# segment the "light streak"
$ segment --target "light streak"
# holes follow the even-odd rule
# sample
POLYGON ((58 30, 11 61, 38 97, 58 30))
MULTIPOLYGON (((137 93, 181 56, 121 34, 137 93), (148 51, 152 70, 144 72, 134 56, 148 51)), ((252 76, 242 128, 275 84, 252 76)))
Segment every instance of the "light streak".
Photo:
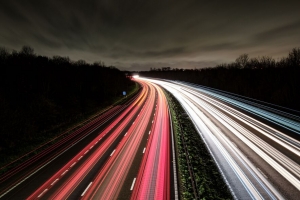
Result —
POLYGON ((233 193, 237 194, 238 198, 246 198, 247 196, 251 198, 261 198, 282 199, 283 197, 273 185, 276 184, 280 187, 279 183, 272 182, 266 177, 268 172, 268 167, 273 169, 294 188, 295 193, 299 193, 300 189, 300 142, 294 138, 258 120, 243 113, 244 110, 258 116, 272 123, 283 127, 298 134, 300 133, 300 128, 299 117, 290 115, 249 101, 243 101, 239 98, 234 98, 229 95, 209 89, 191 85, 182 82, 162 81, 147 79, 141 79, 155 83, 163 87, 174 95, 187 112, 194 123, 200 135, 212 151, 217 163, 226 174, 233 172, 237 175, 235 178, 229 177, 225 178, 234 189, 233 193), (258 171, 256 167, 238 146, 243 145, 250 149, 249 153, 260 157, 268 165, 261 165, 258 171), (227 137, 236 138, 239 144, 235 142, 231 141, 227 137), (233 106, 239 107, 238 111, 233 106), (222 161, 225 157, 226 162, 222 161))

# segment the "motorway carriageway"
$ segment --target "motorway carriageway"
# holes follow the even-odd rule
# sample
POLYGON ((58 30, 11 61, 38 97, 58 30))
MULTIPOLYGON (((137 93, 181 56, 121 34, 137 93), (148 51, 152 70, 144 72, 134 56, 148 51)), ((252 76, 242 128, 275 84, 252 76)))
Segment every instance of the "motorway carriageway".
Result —
POLYGON ((140 78, 140 80, 146 80, 157 84, 163 87, 174 95, 185 109, 211 153, 221 172, 225 181, 230 188, 231 192, 236 199, 299 199, 300 191, 300 117, 284 112, 275 109, 241 97, 198 85, 193 85, 185 82, 140 78))
POLYGON ((75 156, 31 194, 27 199, 115 199, 119 198, 126 199, 174 199, 175 186, 171 184, 173 176, 172 172, 177 171, 170 167, 172 159, 170 137, 170 125, 168 108, 166 99, 161 89, 157 86, 147 81, 138 81, 142 86, 141 95, 132 103, 108 126, 103 130, 86 146, 75 156))

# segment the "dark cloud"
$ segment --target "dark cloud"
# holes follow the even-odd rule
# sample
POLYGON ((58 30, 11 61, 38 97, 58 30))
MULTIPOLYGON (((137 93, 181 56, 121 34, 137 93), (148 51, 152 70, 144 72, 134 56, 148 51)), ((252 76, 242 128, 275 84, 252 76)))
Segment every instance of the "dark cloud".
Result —
POLYGON ((50 56, 55 55, 69 56, 73 60, 83 59, 88 62, 103 61, 109 65, 114 65, 119 68, 137 70, 160 66, 170 66, 188 68, 195 68, 211 66, 220 63, 233 61, 239 54, 248 53, 252 56, 257 56, 261 54, 277 57, 285 56, 289 50, 300 45, 299 37, 300 33, 300 22, 299 1, 238 1, 172 0, 154 0, 150 1, 138 0, 62 0, 58 1, 52 0, 11 0, 1 2, 0 13, 0 45, 13 49, 20 49, 22 45, 31 45, 37 53, 50 56))
POLYGON ((62 44, 50 39, 49 37, 45 37, 43 34, 39 34, 33 33, 32 36, 34 40, 38 42, 38 43, 48 47, 51 48, 59 48, 63 45, 62 44))
POLYGON ((299 38, 300 32, 300 20, 299 20, 292 23, 285 24, 281 26, 276 27, 257 34, 258 35, 255 35, 254 39, 259 42, 272 42, 288 38, 292 37, 290 38, 297 39, 294 42, 299 44, 300 40, 300 36, 299 38))
POLYGON ((203 51, 211 51, 215 52, 213 51, 226 50, 231 50, 236 49, 241 47, 236 43, 234 42, 221 42, 217 44, 212 44, 204 45, 202 48, 203 51))
POLYGON ((184 52, 184 48, 182 47, 178 47, 180 48, 174 48, 165 50, 155 51, 147 51, 142 53, 142 55, 146 56, 147 57, 153 58, 162 57, 172 57, 177 56, 183 53, 184 52))

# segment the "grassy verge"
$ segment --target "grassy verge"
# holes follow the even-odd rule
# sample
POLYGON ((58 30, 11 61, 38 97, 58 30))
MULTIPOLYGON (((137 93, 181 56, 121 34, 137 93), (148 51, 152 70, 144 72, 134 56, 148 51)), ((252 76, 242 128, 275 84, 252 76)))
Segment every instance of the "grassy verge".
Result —
POLYGON ((233 198, 218 169, 205 145, 185 111, 181 106, 174 96, 165 90, 165 92, 169 105, 173 123, 174 137, 177 160, 178 179, 180 196, 181 199, 196 199, 197 197, 201 199, 233 199, 233 198))
POLYGON ((1 157, 0 162, 0 175, 4 173, 10 169, 18 165, 53 144, 85 125, 94 119, 98 117, 113 106, 121 104, 132 97, 138 92, 140 87, 139 84, 136 83, 129 89, 127 97, 120 96, 114 99, 109 106, 101 107, 96 108, 89 112, 79 115, 75 116, 67 121, 63 124, 58 124, 50 129, 48 130, 44 130, 39 136, 34 138, 30 143, 24 143, 23 145, 16 148, 12 151, 1 152, 0 157, 1 157), (27 152, 33 152, 28 154, 27 152))

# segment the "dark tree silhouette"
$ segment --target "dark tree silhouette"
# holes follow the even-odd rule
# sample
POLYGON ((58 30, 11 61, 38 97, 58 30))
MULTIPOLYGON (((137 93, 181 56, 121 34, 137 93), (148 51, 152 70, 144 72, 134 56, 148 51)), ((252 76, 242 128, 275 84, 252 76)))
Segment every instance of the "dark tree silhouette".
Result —
POLYGON ((34 55, 34 49, 32 47, 28 46, 23 46, 20 52, 20 54, 23 54, 27 56, 32 55, 34 55))
POLYGON ((249 60, 249 58, 248 54, 244 54, 240 55, 236 60, 236 63, 240 68, 244 68, 247 64, 249 60))
POLYGON ((300 80, 299 76, 300 72, 300 48, 294 48, 288 55, 287 57, 276 62, 272 57, 264 56, 257 58, 249 58, 248 54, 243 54, 237 58, 235 62, 227 64, 221 64, 213 68, 197 69, 171 69, 167 68, 157 69, 153 68, 149 71, 140 72, 141 76, 178 80, 194 83, 234 93, 248 97, 271 103, 290 108, 295 109, 300 111, 300 80))
POLYGON ((39 55, 35 55, 33 47, 28 46, 23 46, 19 52, 15 51, 10 52, 4 48, 0 48, 0 124, 0 165, 6 154, 16 151, 26 144, 32 143, 38 139, 45 137, 45 131, 64 126, 104 107, 111 104, 115 99, 121 97, 124 90, 128 91, 134 84, 130 79, 125 76, 125 73, 113 67, 106 67, 103 62, 97 62, 93 64, 89 64, 82 60, 75 62, 71 61, 68 57, 55 56, 51 58, 39 55))
POLYGON ((287 60, 290 67, 300 67, 300 48, 295 48, 290 52, 289 53, 287 60))

